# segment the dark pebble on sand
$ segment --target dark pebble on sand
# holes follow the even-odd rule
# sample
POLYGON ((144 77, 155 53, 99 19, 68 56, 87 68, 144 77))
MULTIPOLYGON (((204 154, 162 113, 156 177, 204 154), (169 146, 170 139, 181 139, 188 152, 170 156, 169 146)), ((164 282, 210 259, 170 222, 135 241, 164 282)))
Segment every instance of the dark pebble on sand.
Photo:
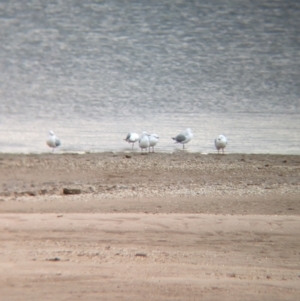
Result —
POLYGON ((63 193, 68 195, 79 194, 81 193, 81 189, 69 188, 64 188, 63 191, 63 193))

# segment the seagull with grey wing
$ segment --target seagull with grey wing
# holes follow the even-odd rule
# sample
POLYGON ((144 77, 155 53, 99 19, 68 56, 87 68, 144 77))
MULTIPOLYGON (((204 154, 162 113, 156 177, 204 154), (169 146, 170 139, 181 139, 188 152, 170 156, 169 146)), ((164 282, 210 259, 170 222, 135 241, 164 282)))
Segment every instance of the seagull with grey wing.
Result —
POLYGON ((141 152, 143 152, 143 150, 147 151, 147 150, 150 146, 149 135, 148 133, 144 131, 141 136, 139 140, 139 147, 141 148, 141 152))
POLYGON ((222 149, 222 153, 224 154, 224 150, 227 144, 227 138, 223 135, 219 135, 215 140, 215 146, 218 151, 218 155, 221 148, 222 149))
POLYGON ((154 134, 150 134, 152 135, 148 135, 149 139, 149 153, 150 151, 151 146, 152 148, 152 152, 154 152, 154 146, 158 143, 159 139, 158 135, 154 134))
POLYGON ((139 139, 139 134, 131 132, 130 133, 129 132, 124 140, 128 142, 128 143, 132 143, 132 150, 134 146, 134 143, 138 141, 139 139))
POLYGON ((184 144, 188 143, 193 137, 193 134, 190 128, 187 129, 181 133, 177 135, 178 136, 171 138, 177 142, 174 143, 181 143, 183 146, 183 150, 184 148, 184 144))
POLYGON ((55 136, 52 130, 50 132, 49 130, 49 135, 46 141, 47 145, 52 148, 52 152, 53 152, 55 148, 61 145, 61 143, 58 137, 55 136))

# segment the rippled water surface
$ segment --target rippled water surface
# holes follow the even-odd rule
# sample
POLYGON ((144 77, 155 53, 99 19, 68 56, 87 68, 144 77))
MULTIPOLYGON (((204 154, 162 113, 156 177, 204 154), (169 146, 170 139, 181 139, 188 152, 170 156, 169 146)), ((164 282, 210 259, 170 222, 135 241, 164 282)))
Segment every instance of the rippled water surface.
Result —
POLYGON ((213 139, 222 132, 229 138, 227 152, 300 154, 300 1, 294 1, 144 1, 50 1, 34 0, 28 1, 0 1, 0 152, 25 153, 50 151, 45 143, 48 131, 52 129, 63 141, 59 152, 130 150, 130 146, 123 141, 128 131, 141 131, 155 132, 161 137, 156 151, 168 152, 181 147, 174 144, 170 138, 189 126, 194 131, 194 139, 186 146, 189 151, 214 152, 213 139))

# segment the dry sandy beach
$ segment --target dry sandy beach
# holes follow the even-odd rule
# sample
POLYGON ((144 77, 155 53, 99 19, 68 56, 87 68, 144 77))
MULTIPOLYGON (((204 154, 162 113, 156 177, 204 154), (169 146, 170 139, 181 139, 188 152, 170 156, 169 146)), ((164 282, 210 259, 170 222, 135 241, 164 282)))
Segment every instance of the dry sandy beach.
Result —
POLYGON ((212 154, 206 155, 179 151, 173 154, 158 153, 142 155, 138 152, 130 153, 61 154, 23 155, 0 154, 0 253, 0 282, 1 300, 214 300, 300 300, 300 156, 272 155, 212 154), (65 194, 67 189, 76 194, 65 194))

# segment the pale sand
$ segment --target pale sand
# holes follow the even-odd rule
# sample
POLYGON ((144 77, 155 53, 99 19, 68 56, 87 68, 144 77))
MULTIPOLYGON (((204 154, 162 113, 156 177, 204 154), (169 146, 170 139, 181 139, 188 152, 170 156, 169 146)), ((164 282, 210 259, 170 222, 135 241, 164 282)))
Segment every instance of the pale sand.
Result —
POLYGON ((125 154, 47 155, 0 155, 0 193, 1 263, 0 284, 1 300, 226 300, 299 300, 300 293, 300 156, 240 155, 202 155, 179 152, 175 154, 125 154), (81 189, 81 195, 63 195, 62 191, 64 187, 81 189))

